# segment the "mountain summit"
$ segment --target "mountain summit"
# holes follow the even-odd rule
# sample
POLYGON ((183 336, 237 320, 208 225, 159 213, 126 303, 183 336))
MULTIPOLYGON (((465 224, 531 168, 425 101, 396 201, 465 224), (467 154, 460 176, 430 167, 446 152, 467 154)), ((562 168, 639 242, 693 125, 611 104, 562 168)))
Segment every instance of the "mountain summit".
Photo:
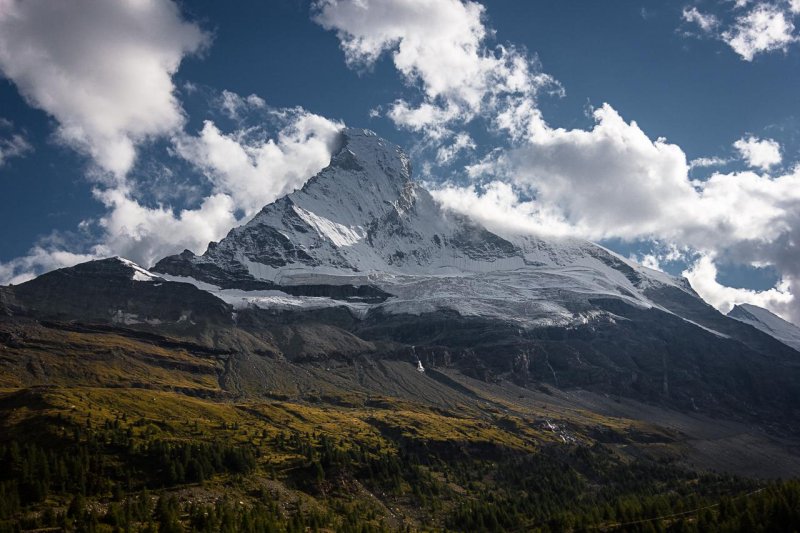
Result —
POLYGON ((178 274, 193 273, 198 279, 233 286, 243 278, 292 285, 306 282, 308 275, 339 277, 339 283, 361 282, 358 277, 374 272, 412 273, 417 274, 448 270, 486 270, 485 264, 520 255, 512 244, 455 215, 445 215, 427 191, 412 179, 409 159, 401 149, 366 130, 346 129, 341 134, 341 147, 332 157, 330 165, 308 181, 302 188, 266 206, 247 224, 234 230, 218 244, 213 243, 201 258, 185 252, 179 256, 167 258, 156 265, 155 271, 178 274), (216 279, 209 272, 217 270, 216 266, 229 274, 216 279))
POLYGON ((326 391, 382 395, 386 390, 436 404, 445 390, 464 394, 453 379, 473 379, 480 383, 509 383, 526 390, 544 386, 624 397, 687 412, 698 411, 728 419, 768 423, 786 433, 800 434, 800 369, 796 351, 749 324, 724 316, 705 302, 682 280, 644 267, 587 241, 495 233, 470 219, 444 210, 414 178, 408 156, 399 148, 366 130, 346 129, 330 164, 301 188, 272 203, 199 256, 189 251, 162 259, 149 271, 118 258, 90 263, 46 274, 19 286, 0 288, 0 312, 8 316, 95 324, 150 335, 164 335, 201 345, 224 362, 219 381, 236 394, 299 394, 326 391), (336 374, 328 373, 335 361, 344 362, 336 374))
POLYGON ((505 317, 529 325, 583 323, 593 307, 587 298, 606 296, 623 299, 646 309, 654 304, 642 291, 655 287, 670 287, 692 293, 684 282, 630 262, 594 244, 576 240, 545 240, 532 236, 498 235, 462 216, 442 210, 426 189, 412 179, 410 160, 401 149, 366 130, 347 129, 342 132, 341 145, 328 166, 300 189, 266 206, 250 222, 231 231, 220 243, 212 243, 201 257, 187 251, 158 262, 152 271, 183 281, 212 285, 220 297, 237 305, 269 306, 278 301, 251 291, 276 290, 295 297, 296 306, 325 304, 319 297, 331 297, 327 304, 339 306, 347 299, 351 308, 368 311, 364 299, 370 297, 370 308, 392 313, 418 313, 449 309, 463 315, 505 317), (303 296, 314 296, 314 301, 302 301, 303 296))

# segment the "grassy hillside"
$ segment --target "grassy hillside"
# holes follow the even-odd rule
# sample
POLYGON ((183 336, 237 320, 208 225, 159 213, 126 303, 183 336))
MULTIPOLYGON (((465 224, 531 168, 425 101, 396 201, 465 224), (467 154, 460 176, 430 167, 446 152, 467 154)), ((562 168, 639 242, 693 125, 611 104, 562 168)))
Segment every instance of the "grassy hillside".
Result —
POLYGON ((423 375, 407 362, 316 361, 303 367, 276 360, 240 360, 177 340, 121 330, 19 322, 2 324, 0 338, 0 531, 43 529, 78 531, 416 531, 724 530, 782 530, 800 522, 800 488, 796 482, 775 483, 705 471, 705 465, 689 466, 698 457, 692 440, 678 430, 635 417, 632 404, 609 400, 609 406, 542 387, 538 392, 479 382, 432 370, 423 375), (265 383, 275 383, 274 394, 253 395, 228 386, 244 364, 264 366, 265 383), (392 376, 392 385, 378 386, 378 375, 392 376))

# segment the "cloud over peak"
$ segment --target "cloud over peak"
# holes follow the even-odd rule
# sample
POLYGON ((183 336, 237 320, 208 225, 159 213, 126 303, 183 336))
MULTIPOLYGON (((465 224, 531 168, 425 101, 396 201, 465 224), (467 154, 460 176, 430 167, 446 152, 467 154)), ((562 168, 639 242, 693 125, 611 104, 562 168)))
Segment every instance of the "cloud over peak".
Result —
MULTIPOLYGON (((800 321, 800 302, 793 296, 800 292, 800 238, 800 168, 776 176, 746 171, 713 174, 705 181, 691 180, 684 150, 662 139, 650 139, 635 122, 627 122, 607 103, 594 111, 595 126, 589 130, 552 128, 542 121, 532 121, 527 134, 510 149, 497 151, 470 169, 473 185, 447 185, 435 191, 435 197, 446 207, 481 220, 497 231, 534 233, 592 239, 621 239, 628 242, 653 240, 709 258, 690 273, 699 293, 720 308, 745 301, 762 304, 792 320, 800 321), (717 260, 754 265, 773 265, 782 277, 782 286, 768 293, 721 289, 711 268, 717 260)), ((751 164, 767 169, 777 162, 769 142, 745 139, 743 146, 751 164)))
MULTIPOLYGON (((234 202, 236 209, 243 211, 246 217, 252 216, 265 205, 302 186, 306 180, 328 164, 339 132, 343 128, 342 124, 308 112, 301 108, 269 111, 277 118, 282 127, 274 137, 259 128, 245 128, 224 134, 213 121, 205 121, 202 129, 197 136, 183 134, 175 138, 175 146, 178 154, 203 172, 215 191, 229 196, 234 202)), ((258 96, 258 109, 264 108, 266 104, 258 96)), ((248 99, 253 100, 253 94, 248 99)))
MULTIPOLYGON (((198 134, 176 133, 172 140, 174 155, 185 160, 200 171, 209 192, 197 202, 182 208, 144 200, 134 176, 111 186, 97 185, 92 194, 107 210, 99 219, 84 224, 100 231, 93 243, 78 253, 67 253, 62 242, 49 240, 37 244, 24 256, 0 265, 0 283, 24 281, 41 272, 95 258, 119 254, 147 267, 165 256, 188 249, 201 254, 211 241, 218 241, 237 225, 243 223, 265 205, 301 186, 312 176, 328 164, 342 124, 311 113, 301 108, 282 109, 270 108, 259 96, 242 97, 226 90, 218 100, 247 101, 267 115, 258 119, 273 126, 271 130, 246 126, 230 131, 224 131, 212 121, 206 121, 198 134)), ((245 110, 238 109, 242 118, 245 110)))

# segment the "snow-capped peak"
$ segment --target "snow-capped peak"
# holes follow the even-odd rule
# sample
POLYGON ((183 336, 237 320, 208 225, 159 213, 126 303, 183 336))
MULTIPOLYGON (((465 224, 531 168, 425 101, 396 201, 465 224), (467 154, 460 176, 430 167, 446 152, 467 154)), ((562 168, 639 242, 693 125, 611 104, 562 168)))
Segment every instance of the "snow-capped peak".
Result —
POLYGON ((740 304, 734 306, 728 314, 728 316, 751 325, 789 346, 800 351, 800 328, 769 311, 761 307, 750 304, 740 304))
POLYGON ((587 315, 576 318, 574 301, 604 295, 622 298, 643 306, 652 305, 642 292, 651 286, 681 285, 667 275, 651 273, 594 244, 577 240, 546 241, 532 236, 499 236, 463 216, 444 211, 426 189, 412 179, 410 159, 401 149, 367 130, 345 129, 330 165, 308 181, 302 188, 264 207, 250 222, 231 231, 220 243, 212 243, 201 257, 188 252, 161 260, 152 271, 195 280, 225 290, 279 290, 304 291, 315 298, 324 286, 370 286, 395 297, 379 304, 384 311, 414 313, 447 308, 466 314, 516 317, 523 321, 585 320, 587 315))

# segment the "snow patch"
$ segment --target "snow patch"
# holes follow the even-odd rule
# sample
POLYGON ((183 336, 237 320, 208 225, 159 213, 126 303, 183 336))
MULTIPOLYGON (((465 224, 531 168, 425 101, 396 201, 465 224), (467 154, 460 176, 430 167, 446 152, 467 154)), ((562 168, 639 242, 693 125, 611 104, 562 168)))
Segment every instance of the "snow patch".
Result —
POLYGON ((352 246, 364 238, 366 233, 363 227, 358 226, 353 228, 340 224, 301 208, 296 205, 292 205, 293 209, 296 214, 308 224, 315 229, 320 236, 329 240, 337 247, 352 246))
POLYGON ((750 304, 738 304, 728 314, 728 316, 737 320, 748 324, 768 334, 783 343, 799 351, 800 351, 800 328, 774 314, 766 309, 750 304))
POLYGON ((132 261, 121 257, 116 257, 117 260, 123 264, 133 269, 132 280, 143 282, 161 281, 161 277, 148 271, 132 261))

